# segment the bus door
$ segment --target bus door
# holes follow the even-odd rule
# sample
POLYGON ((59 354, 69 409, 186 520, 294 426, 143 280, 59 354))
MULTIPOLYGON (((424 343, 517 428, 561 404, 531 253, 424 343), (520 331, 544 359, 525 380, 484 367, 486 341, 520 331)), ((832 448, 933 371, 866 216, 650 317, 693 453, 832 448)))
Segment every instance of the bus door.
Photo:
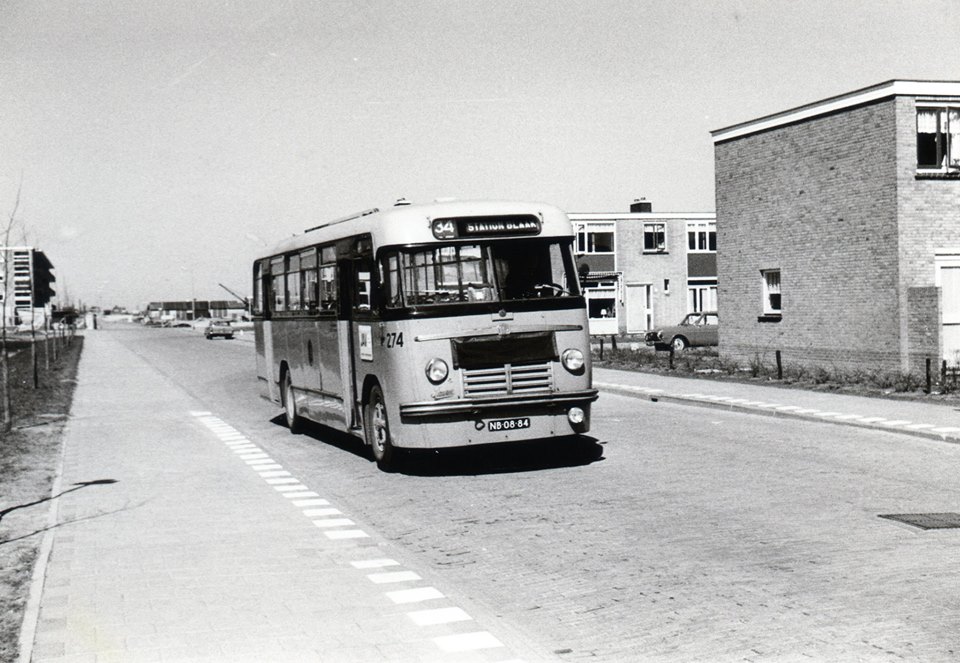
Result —
POLYGON ((373 269, 372 249, 369 237, 362 237, 355 240, 351 256, 339 262, 343 295, 341 299, 341 328, 340 345, 342 361, 342 375, 348 376, 348 384, 344 385, 345 406, 349 406, 349 424, 353 427, 360 427, 362 418, 358 403, 360 396, 358 378, 359 362, 372 361, 373 357, 372 285, 373 269))
POLYGON ((261 389, 261 395, 275 402, 280 402, 280 391, 277 383, 278 377, 274 359, 274 346, 272 313, 275 308, 275 287, 272 271, 273 267, 270 261, 264 260, 262 264, 262 274, 254 275, 259 283, 261 298, 258 303, 262 312, 262 321, 257 323, 262 325, 261 333, 256 335, 256 351, 257 357, 258 379, 261 389))
POLYGON ((308 360, 312 349, 315 354, 310 387, 320 392, 320 407, 317 416, 322 420, 336 423, 340 427, 349 423, 348 404, 344 391, 342 374, 339 324, 339 295, 335 246, 330 246, 320 249, 319 283, 319 310, 316 317, 310 341, 314 344, 313 348, 307 346, 308 360))

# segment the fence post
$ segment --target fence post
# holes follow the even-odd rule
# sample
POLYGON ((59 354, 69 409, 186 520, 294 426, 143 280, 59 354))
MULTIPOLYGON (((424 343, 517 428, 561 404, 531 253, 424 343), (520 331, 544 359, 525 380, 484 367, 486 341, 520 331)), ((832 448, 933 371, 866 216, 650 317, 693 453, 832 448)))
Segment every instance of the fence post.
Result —
POLYGON ((674 369, 674 356, 675 352, 672 343, 671 344, 669 350, 669 367, 671 370, 674 369))
POLYGON ((947 393, 947 379, 946 381, 947 373, 947 364, 946 360, 942 360, 940 375, 941 391, 943 393, 947 393))
POLYGON ((603 337, 600 337, 600 342, 599 357, 601 361, 603 360, 604 350, 604 341, 603 337))
POLYGON ((928 356, 925 361, 926 383, 926 393, 930 394, 932 390, 931 371, 931 360, 928 356))
POLYGON ((783 377, 781 350, 776 350, 775 353, 777 368, 777 379, 782 381, 783 377))
POLYGON ((611 349, 615 351, 617 348, 616 336, 615 335, 611 335, 611 349))

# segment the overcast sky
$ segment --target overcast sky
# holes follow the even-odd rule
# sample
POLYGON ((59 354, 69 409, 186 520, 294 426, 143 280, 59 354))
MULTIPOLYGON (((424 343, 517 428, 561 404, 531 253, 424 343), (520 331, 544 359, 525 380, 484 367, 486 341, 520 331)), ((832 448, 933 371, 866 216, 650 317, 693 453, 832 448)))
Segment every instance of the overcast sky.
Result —
POLYGON ((43 248, 56 267, 58 294, 93 305, 141 307, 153 299, 230 298, 217 283, 249 295, 250 262, 262 247, 322 221, 405 197, 420 203, 440 197, 539 200, 580 212, 626 211, 633 198, 646 196, 657 211, 713 212, 714 199, 712 130, 892 79, 960 80, 960 0, 717 1, 571 0, 176 0, 0 0, 0 220, 5 225, 22 181, 16 240, 43 248))

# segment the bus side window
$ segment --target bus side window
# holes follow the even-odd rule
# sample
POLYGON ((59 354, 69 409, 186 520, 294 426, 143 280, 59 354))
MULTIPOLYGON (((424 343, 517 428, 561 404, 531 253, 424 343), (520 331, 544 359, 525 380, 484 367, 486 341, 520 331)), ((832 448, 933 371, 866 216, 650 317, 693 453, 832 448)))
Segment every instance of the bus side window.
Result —
POLYGON ((258 261, 254 263, 253 282, 253 299, 251 309, 251 313, 255 315, 261 315, 263 312, 263 289, 264 281, 263 277, 264 267, 264 262, 258 261))
POLYGON ((352 285, 353 306, 356 311, 363 312, 370 312, 373 307, 373 274, 375 267, 372 254, 372 244, 369 236, 361 236, 355 239, 352 252, 354 257, 352 264, 353 275, 354 279, 352 285))
POLYGON ((282 256, 271 259, 271 289, 272 293, 271 302, 271 313, 282 312, 286 310, 285 279, 285 271, 284 258, 282 256))
POLYGON ((334 246, 330 246, 321 248, 321 254, 320 281, 319 285, 320 293, 319 298, 321 310, 328 311, 337 311, 338 293, 337 267, 336 264, 336 250, 334 246))
POLYGON ((301 307, 301 289, 300 258, 299 254, 287 257, 286 289, 287 293, 287 310, 292 311, 299 311, 301 307))
POLYGON ((371 277, 372 273, 371 266, 368 260, 364 260, 355 262, 356 276, 354 296, 354 307, 359 311, 370 311, 371 307, 372 281, 371 277))
POLYGON ((384 297, 387 308, 395 308, 403 306, 403 299, 401 291, 400 266, 399 256, 395 253, 391 253, 382 260, 381 271, 383 278, 381 285, 381 292, 384 297))
POLYGON ((301 304, 303 310, 313 313, 317 311, 319 303, 318 274, 317 263, 317 251, 314 247, 305 251, 301 252, 300 257, 301 276, 300 287, 302 294, 301 304))

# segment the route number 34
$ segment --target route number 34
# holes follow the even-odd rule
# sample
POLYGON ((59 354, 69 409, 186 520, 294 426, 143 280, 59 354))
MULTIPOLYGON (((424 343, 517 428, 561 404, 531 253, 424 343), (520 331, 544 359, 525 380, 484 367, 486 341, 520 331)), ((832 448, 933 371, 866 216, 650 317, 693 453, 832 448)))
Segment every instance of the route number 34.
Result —
POLYGON ((403 347, 404 343, 402 331, 398 333, 394 332, 388 332, 381 336, 381 346, 386 346, 388 349, 396 347, 403 347))

